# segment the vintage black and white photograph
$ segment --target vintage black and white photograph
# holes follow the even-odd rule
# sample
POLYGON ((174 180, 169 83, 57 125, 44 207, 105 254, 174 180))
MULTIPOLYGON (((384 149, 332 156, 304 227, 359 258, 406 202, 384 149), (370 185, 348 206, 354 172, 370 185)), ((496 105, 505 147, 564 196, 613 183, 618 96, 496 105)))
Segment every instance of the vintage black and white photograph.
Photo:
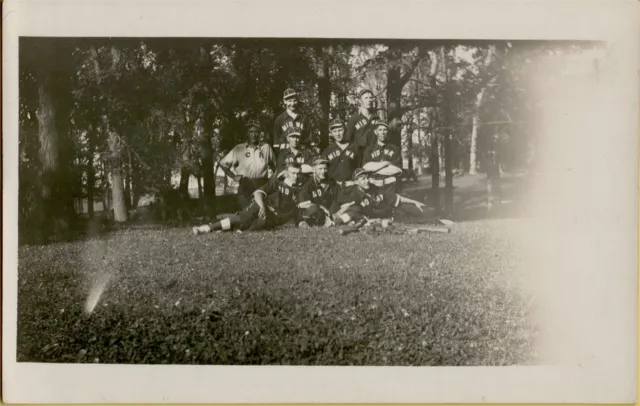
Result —
POLYGON ((20 38, 20 171, 18 361, 121 363, 352 365, 514 365, 536 363, 535 341, 539 329, 532 311, 533 299, 517 285, 518 251, 508 236, 527 210, 527 189, 535 180, 537 134, 533 121, 543 101, 535 76, 544 75, 544 87, 597 72, 602 44, 513 41, 488 42, 440 41, 373 41, 257 39, 106 39, 20 38), (567 57, 576 61, 570 70, 562 62, 567 57))
POLYGON ((619 96, 611 45, 605 40, 354 37, 154 36, 23 36, 18 39, 17 150, 17 306, 14 356, 17 364, 248 366, 536 367, 600 362, 589 350, 609 332, 615 335, 603 358, 621 367, 637 343, 637 307, 637 161, 634 136, 615 115, 634 107, 619 96), (594 283, 609 293, 593 297, 594 283))

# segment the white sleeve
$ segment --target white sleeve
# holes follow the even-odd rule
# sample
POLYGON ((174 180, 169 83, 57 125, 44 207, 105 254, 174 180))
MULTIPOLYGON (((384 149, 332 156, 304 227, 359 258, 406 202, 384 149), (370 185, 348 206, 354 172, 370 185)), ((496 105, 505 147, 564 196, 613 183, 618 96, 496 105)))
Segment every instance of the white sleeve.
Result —
POLYGON ((237 161, 236 147, 235 147, 220 161, 221 166, 222 165, 231 168, 237 165, 237 161))

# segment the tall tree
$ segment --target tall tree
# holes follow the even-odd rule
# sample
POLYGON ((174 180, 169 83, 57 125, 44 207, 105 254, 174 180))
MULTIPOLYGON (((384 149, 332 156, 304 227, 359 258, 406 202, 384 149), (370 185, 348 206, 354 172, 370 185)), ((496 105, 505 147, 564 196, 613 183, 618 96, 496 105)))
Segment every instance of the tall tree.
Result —
POLYGON ((112 202, 114 213, 114 220, 117 222, 123 222, 127 221, 128 215, 125 199, 125 194, 122 170, 121 158, 123 147, 119 135, 112 129, 107 126, 108 136, 110 175, 112 198, 112 202))
POLYGON ((481 108, 485 95, 490 87, 496 82, 498 76, 489 70, 496 59, 496 46, 492 44, 485 50, 480 50, 480 60, 475 64, 478 72, 477 77, 478 83, 477 88, 477 92, 475 96, 472 120, 472 129, 470 137, 469 174, 473 175, 477 173, 477 142, 478 130, 480 123, 480 114, 481 108))
POLYGON ((402 97, 403 89, 413 75, 415 70, 423 59, 429 56, 424 46, 418 46, 407 52, 404 46, 393 44, 388 49, 387 88, 386 96, 387 104, 387 120, 389 124, 389 140, 393 143, 401 147, 402 120, 404 113, 415 107, 411 107, 403 106, 402 97))
POLYGON ((330 49, 325 49, 321 46, 314 47, 317 60, 319 62, 317 83, 318 89, 318 94, 322 115, 319 121, 321 143, 322 148, 326 147, 329 143, 328 127, 330 118, 331 98, 330 64, 329 55, 330 49))
POLYGON ((76 182, 72 180, 71 161, 74 153, 72 144, 69 139, 71 103, 69 89, 72 72, 72 48, 66 44, 48 40, 44 40, 33 47, 38 50, 38 57, 27 58, 24 62, 35 74, 38 90, 38 103, 37 112, 39 148, 39 156, 41 164, 40 183, 40 223, 46 235, 67 234, 75 218, 74 193, 70 186, 76 182))

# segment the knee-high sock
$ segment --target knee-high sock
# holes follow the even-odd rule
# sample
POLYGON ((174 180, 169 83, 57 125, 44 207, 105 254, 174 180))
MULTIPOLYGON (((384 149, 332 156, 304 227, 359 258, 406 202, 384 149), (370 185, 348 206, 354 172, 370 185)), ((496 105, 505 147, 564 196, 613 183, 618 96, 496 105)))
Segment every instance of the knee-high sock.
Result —
POLYGON ((238 215, 234 215, 216 222, 209 225, 212 231, 216 231, 220 230, 225 231, 229 231, 238 228, 242 223, 242 218, 238 215))

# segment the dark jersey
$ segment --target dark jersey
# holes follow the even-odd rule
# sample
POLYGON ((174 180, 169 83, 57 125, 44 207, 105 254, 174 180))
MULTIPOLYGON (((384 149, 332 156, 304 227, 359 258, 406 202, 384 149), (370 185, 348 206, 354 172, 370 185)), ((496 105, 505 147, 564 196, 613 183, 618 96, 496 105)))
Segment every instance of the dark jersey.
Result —
POLYGON ((275 118, 272 143, 272 146, 278 151, 285 149, 288 147, 285 133, 288 128, 296 127, 300 132, 301 136, 300 138, 301 143, 306 145, 317 144, 310 120, 308 116, 302 113, 298 114, 294 120, 286 110, 275 118))
POLYGON ((294 154, 289 148, 285 150, 280 152, 278 156, 276 167, 276 172, 278 173, 285 169, 288 163, 292 163, 295 162, 301 165, 306 164, 311 165, 313 154, 310 150, 306 149, 299 149, 298 152, 294 154))
POLYGON ((256 191, 262 191, 266 196, 265 203, 270 207, 275 210, 278 216, 291 216, 295 214, 299 202, 298 198, 299 192, 299 188, 290 186, 285 183, 274 178, 271 178, 268 182, 256 191))
POLYGON ((362 163, 363 165, 369 162, 376 162, 387 161, 396 166, 400 168, 402 167, 402 158, 400 149, 398 146, 391 144, 386 144, 383 146, 381 146, 377 142, 376 144, 367 148, 364 152, 362 159, 362 163))
POLYGON ((357 184, 343 189, 338 199, 338 205, 353 202, 358 206, 361 212, 365 215, 373 218, 387 216, 392 209, 400 204, 400 198, 398 194, 389 192, 367 191, 360 189, 357 184))
POLYGON ((309 201, 315 204, 323 206, 332 212, 337 202, 337 198, 340 190, 335 181, 329 180, 325 182, 318 182, 313 176, 301 187, 299 197, 299 202, 302 203, 309 201))
POLYGON ((358 149, 362 150, 376 142, 376 137, 374 133, 374 123, 380 119, 376 114, 373 114, 370 119, 367 118, 359 111, 350 117, 347 123, 345 136, 344 140, 356 146, 358 149))
POLYGON ((351 144, 348 145, 344 150, 334 143, 323 151, 322 156, 329 161, 328 168, 328 177, 338 182, 343 182, 351 180, 352 175, 358 164, 358 152, 356 147, 351 144))

